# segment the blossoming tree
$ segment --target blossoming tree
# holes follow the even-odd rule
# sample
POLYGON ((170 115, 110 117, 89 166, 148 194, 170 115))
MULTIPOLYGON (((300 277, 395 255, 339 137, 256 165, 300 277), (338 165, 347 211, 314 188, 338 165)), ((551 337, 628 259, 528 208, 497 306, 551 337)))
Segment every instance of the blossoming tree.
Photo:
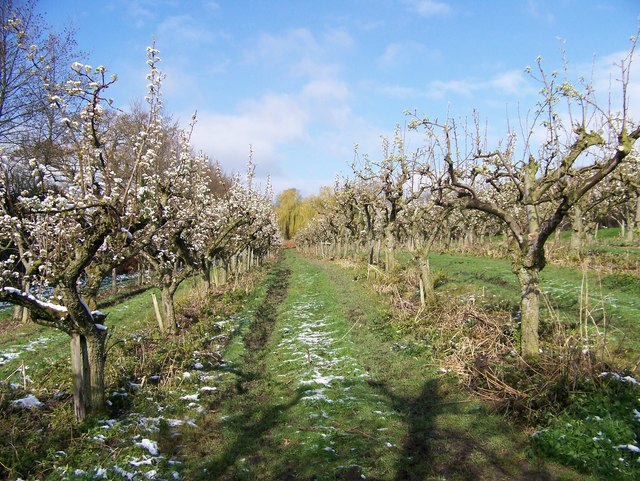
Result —
MULTIPOLYGON (((145 123, 129 146, 132 162, 129 169, 123 171, 118 151, 110 148, 111 133, 106 124, 110 102, 103 94, 116 80, 115 76, 108 77, 105 67, 94 68, 76 62, 72 66, 76 78, 65 83, 60 94, 50 96, 51 107, 65 112, 68 104, 78 101, 84 106, 78 116, 64 116, 61 121, 67 126, 66 161, 55 166, 45 165, 33 159, 31 163, 32 174, 37 181, 38 192, 13 196, 0 176, 1 216, 0 237, 4 246, 20 244, 24 247, 13 251, 1 261, 0 282, 0 300, 29 308, 35 322, 62 330, 71 336, 71 354, 74 390, 74 409, 78 418, 103 408, 107 329, 103 314, 88 308, 81 291, 81 279, 91 270, 106 274, 124 260, 122 248, 146 240, 153 212, 148 203, 153 196, 148 192, 150 180, 155 174, 154 165, 157 161, 160 75, 157 70, 157 49, 148 48, 149 77, 148 114, 145 123), (31 286, 30 290, 23 290, 25 277, 31 286)), ((11 152, 3 157, 3 169, 11 152)))
POLYGON ((518 278, 521 289, 521 351, 526 358, 539 354, 539 318, 540 272, 545 266, 545 243, 582 198, 627 161, 640 134, 640 126, 629 117, 627 90, 629 83, 629 66, 634 53, 635 41, 633 37, 633 46, 628 56, 620 64, 621 78, 621 104, 617 111, 598 102, 591 84, 581 82, 575 84, 559 78, 558 72, 547 73, 538 57, 538 74, 534 77, 541 85, 540 98, 529 125, 524 126, 520 142, 514 130, 495 148, 489 149, 482 137, 476 116, 475 128, 460 129, 452 119, 441 123, 428 118, 415 118, 412 128, 423 128, 426 134, 430 162, 432 190, 441 206, 479 211, 500 221, 506 228, 511 238, 512 268, 518 278))

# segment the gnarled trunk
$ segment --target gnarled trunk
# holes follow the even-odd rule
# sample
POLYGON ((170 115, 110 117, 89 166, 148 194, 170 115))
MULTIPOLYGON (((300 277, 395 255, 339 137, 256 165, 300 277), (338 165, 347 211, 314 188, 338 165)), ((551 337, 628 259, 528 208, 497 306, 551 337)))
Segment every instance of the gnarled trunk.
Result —
POLYGON ((570 249, 574 254, 580 254, 581 251, 584 244, 585 230, 582 216, 583 216, 582 210, 577 204, 573 210, 571 214, 571 226, 570 249))
POLYGON ((539 284, 539 278, 540 268, 536 266, 530 267, 520 265, 516 270, 521 289, 521 301, 520 305, 521 315, 521 353, 523 357, 527 358, 536 357, 539 353, 539 336, 538 332, 539 322, 539 299, 540 295, 539 284))
MULTIPOLYGON (((31 320, 31 314, 28 308, 20 305, 15 305, 13 313, 13 319, 18 320, 23 324, 28 324, 31 320)), ((26 279, 22 279, 22 291, 28 293, 31 289, 31 283, 26 279)))
POLYGON ((429 305, 434 305, 437 301, 435 290, 434 280, 431 272, 429 260, 427 259, 421 258, 419 262, 420 276, 420 292, 421 304, 423 307, 429 305))
POLYGON ((208 295, 212 290, 212 261, 205 259, 201 261, 201 266, 202 276, 204 283, 205 287, 205 291, 208 295))
POLYGON ((396 239, 394 231, 394 227, 391 223, 385 230, 385 242, 386 246, 385 257, 385 271, 390 272, 395 268, 395 261, 396 239))
POLYGON ((71 360, 73 379, 73 391, 74 411, 77 419, 82 420, 86 415, 98 413, 104 409, 105 403, 104 371, 106 360, 106 331, 93 329, 87 333, 81 334, 74 331, 71 335, 71 360))
POLYGON ((163 285, 161 289, 161 295, 163 311, 164 331, 170 334, 175 333, 177 324, 176 319, 175 310, 174 295, 177 289, 172 285, 163 285))

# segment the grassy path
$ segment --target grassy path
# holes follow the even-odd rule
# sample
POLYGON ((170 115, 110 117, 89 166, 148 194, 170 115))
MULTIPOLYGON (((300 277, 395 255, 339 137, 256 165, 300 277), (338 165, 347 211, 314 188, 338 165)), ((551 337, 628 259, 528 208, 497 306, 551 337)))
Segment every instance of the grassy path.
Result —
POLYGON ((426 356, 407 345, 390 326, 383 302, 354 281, 344 269, 288 253, 273 273, 264 302, 256 310, 253 323, 233 339, 225 354, 225 365, 221 368, 219 388, 197 430, 185 434, 181 441, 182 473, 187 479, 262 480, 440 480, 575 479, 570 473, 548 472, 546 467, 532 467, 522 453, 525 437, 476 401, 461 398, 453 384, 426 364, 426 356))

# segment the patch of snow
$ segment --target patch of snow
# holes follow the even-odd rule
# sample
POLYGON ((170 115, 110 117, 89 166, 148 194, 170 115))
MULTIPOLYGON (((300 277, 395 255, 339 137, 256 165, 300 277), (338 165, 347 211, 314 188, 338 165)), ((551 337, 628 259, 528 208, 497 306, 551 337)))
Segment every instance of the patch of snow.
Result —
POLYGON ((116 465, 112 467, 112 470, 117 474, 122 477, 131 481, 135 478, 135 473, 128 472, 116 465))
POLYGON ((611 377, 622 382, 627 382, 635 385, 639 384, 637 380, 631 376, 624 376, 624 377, 617 373, 613 372, 604 372, 599 375, 599 377, 611 377))
POLYGON ((109 419, 107 420, 102 420, 98 421, 98 423, 104 426, 109 427, 113 427, 118 421, 114 419, 109 419))
POLYGON ((302 397, 301 400, 306 401, 323 401, 330 404, 334 402, 334 401, 322 393, 322 390, 318 390, 316 391, 311 391, 315 393, 314 394, 302 397))
POLYGON ((102 479, 108 479, 107 476, 107 471, 103 468, 96 468, 96 469, 94 473, 94 480, 95 478, 102 479))
POLYGON ((4 286, 2 290, 11 294, 29 299, 32 302, 39 306, 44 308, 53 310, 62 314, 66 314, 68 311, 66 307, 45 301, 38 299, 30 293, 26 293, 12 287, 4 286))
POLYGON ((0 353, 0 365, 3 365, 10 361, 19 357, 21 353, 15 352, 8 352, 4 353, 0 353))
POLYGON ((11 404, 18 407, 27 408, 39 408, 44 405, 39 401, 37 397, 33 395, 28 395, 23 398, 14 401, 13 400, 11 404))
POLYGON ((204 365, 202 363, 198 362, 197 361, 194 365, 194 369, 200 370, 204 368, 204 365))
POLYGON ((344 380, 344 376, 335 376, 329 375, 325 376, 321 375, 316 369, 315 373, 315 377, 310 380, 304 380, 300 382, 301 385, 318 384, 326 386, 329 386, 332 381, 337 380, 344 380))
POLYGON ((627 449, 631 451, 636 453, 640 453, 640 449, 639 447, 632 444, 628 444, 626 445, 620 445, 615 447, 615 449, 627 449))
POLYGON ((154 459, 155 458, 144 456, 140 459, 141 458, 133 458, 130 460, 130 464, 135 467, 139 467, 145 465, 150 465, 153 463, 154 459))
POLYGON ((147 450, 152 456, 156 456, 158 453, 158 446, 157 442, 154 441, 146 438, 143 438, 139 443, 135 443, 135 445, 147 450))
POLYGON ((181 397, 180 399, 186 401, 197 401, 199 398, 199 393, 194 393, 196 394, 186 395, 181 397))

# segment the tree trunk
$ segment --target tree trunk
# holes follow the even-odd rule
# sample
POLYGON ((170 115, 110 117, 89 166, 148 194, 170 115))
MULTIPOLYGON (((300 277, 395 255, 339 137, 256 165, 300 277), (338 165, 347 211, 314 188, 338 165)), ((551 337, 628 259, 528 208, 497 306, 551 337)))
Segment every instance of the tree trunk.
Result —
POLYGON ((635 222, 636 228, 640 228, 640 194, 636 199, 636 215, 635 222))
POLYGON ((92 330, 88 335, 72 332, 71 343, 71 360, 73 379, 73 388, 74 411, 77 419, 82 420, 86 415, 98 413, 104 409, 105 403, 104 371, 106 360, 106 331, 98 330, 92 330))
POLYGON ((208 295, 212 290, 212 262, 208 260, 202 260, 202 276, 204 283, 205 291, 208 295))
POLYGON ((219 273, 219 269, 217 265, 217 263, 214 259, 213 268, 212 266, 213 277, 213 281, 215 288, 219 288, 221 284, 221 281, 219 273))
POLYGON ((385 230, 385 241, 386 247, 385 258, 385 271, 388 272, 392 271, 395 267, 395 259, 396 241, 395 236, 393 230, 393 225, 389 225, 385 230))
POLYGON ((516 271, 521 288, 521 353, 523 357, 530 358, 538 356, 539 352, 539 336, 538 332, 539 320, 539 275, 540 269, 537 267, 528 267, 521 265, 516 271))
POLYGON ((585 232, 583 220, 583 215, 582 210, 577 204, 573 209, 571 213, 571 225, 570 250, 575 254, 580 254, 584 243, 584 238, 585 232))
POLYGON ((434 280, 430 268, 429 260, 421 258, 419 263, 420 269, 420 280, 422 289, 421 296, 421 303, 423 307, 429 305, 434 305, 437 300, 435 291, 434 280))
MULTIPOLYGON (((28 324, 31 320, 31 313, 28 308, 22 306, 14 305, 13 319, 18 320, 23 324, 28 324)), ((29 280, 23 278, 22 283, 22 291, 28 293, 30 292, 31 288, 31 284, 29 280)))
POLYGON ((373 237, 369 242, 369 262, 368 260, 369 265, 375 264, 374 263, 375 242, 374 240, 373 237))
POLYGON ((174 299, 175 289, 171 286, 163 285, 161 289, 161 300, 162 300, 164 328, 165 332, 172 334, 176 332, 176 320, 174 299))
POLYGON ((117 270, 114 268, 113 267, 111 274, 112 279, 111 280, 111 286, 112 292, 113 294, 117 293, 117 270))
POLYGON ((628 224, 628 230, 626 240, 630 242, 634 241, 635 234, 635 230, 640 226, 640 195, 636 199, 635 206, 629 209, 628 224))

